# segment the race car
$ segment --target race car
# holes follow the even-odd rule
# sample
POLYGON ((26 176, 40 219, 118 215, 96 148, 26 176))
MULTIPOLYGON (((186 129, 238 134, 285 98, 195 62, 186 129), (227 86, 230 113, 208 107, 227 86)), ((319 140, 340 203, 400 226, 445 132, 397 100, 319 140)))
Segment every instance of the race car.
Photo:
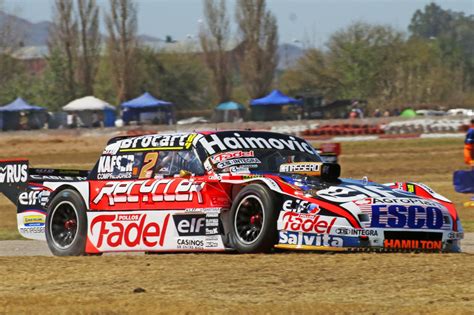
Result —
POLYGON ((420 183, 406 183, 376 184, 365 179, 359 180, 340 178, 340 165, 333 163, 323 163, 314 148, 307 141, 294 136, 269 132, 247 131, 215 131, 113 138, 106 146, 93 169, 89 171, 29 168, 28 161, 23 159, 0 161, 0 189, 17 207, 18 230, 26 238, 46 241, 52 253, 59 256, 97 254, 108 252, 142 251, 147 253, 189 251, 209 252, 233 250, 242 253, 270 252, 276 249, 305 250, 321 250, 438 251, 459 252, 463 231, 455 207, 449 200, 420 183))

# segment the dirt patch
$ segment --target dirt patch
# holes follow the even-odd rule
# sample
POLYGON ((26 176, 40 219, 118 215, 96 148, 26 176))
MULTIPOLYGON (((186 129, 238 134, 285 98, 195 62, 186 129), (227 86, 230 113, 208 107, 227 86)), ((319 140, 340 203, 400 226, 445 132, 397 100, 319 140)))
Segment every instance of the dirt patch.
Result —
POLYGON ((0 313, 27 313, 43 310, 53 313, 107 313, 116 314, 139 313, 310 313, 315 314, 372 312, 370 313, 470 314, 474 308, 474 283, 471 278, 474 265, 474 256, 466 254, 320 254, 289 253, 272 255, 172 254, 145 256, 116 256, 68 258, 38 257, 33 260, 26 257, 0 258, 0 313))

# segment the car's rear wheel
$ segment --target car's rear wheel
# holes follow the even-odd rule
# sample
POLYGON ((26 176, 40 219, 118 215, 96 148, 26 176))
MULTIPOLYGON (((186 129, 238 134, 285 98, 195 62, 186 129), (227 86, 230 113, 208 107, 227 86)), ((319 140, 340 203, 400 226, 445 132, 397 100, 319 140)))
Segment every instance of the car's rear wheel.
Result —
POLYGON ((279 209, 277 208, 278 202, 277 195, 262 185, 252 184, 243 188, 236 197, 234 201, 231 209, 232 227, 230 232, 233 246, 239 253, 248 253, 269 252, 277 242, 278 238, 277 228, 277 224, 279 209))
POLYGON ((56 194, 50 204, 46 218, 45 231, 48 246, 53 254, 57 256, 73 256, 84 255, 87 236, 87 221, 86 208, 81 197, 76 191, 70 189, 66 189, 56 194))

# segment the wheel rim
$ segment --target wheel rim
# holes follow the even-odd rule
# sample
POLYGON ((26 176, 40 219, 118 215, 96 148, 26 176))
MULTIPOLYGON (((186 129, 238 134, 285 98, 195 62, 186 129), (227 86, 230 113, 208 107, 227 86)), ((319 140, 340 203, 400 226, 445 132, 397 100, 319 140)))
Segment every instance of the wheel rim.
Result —
POLYGON ((234 220, 234 227, 239 241, 245 244, 251 244, 255 242, 259 237, 263 228, 265 220, 262 201, 257 197, 257 196, 248 196, 241 200, 237 208, 234 220))
POLYGON ((53 211, 51 216, 50 235, 53 242, 55 246, 61 249, 65 249, 69 247, 74 241, 76 237, 79 226, 78 217, 77 212, 75 207, 72 203, 67 201, 63 201, 56 206, 53 211))

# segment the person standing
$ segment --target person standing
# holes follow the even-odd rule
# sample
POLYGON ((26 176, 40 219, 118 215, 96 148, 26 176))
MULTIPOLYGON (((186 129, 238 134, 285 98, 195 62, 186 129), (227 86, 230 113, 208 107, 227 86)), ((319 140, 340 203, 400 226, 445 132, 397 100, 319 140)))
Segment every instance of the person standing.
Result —
POLYGON ((467 132, 465 140, 464 151, 464 157, 465 163, 473 167, 474 167, 474 119, 471 119, 470 123, 470 127, 467 132))

